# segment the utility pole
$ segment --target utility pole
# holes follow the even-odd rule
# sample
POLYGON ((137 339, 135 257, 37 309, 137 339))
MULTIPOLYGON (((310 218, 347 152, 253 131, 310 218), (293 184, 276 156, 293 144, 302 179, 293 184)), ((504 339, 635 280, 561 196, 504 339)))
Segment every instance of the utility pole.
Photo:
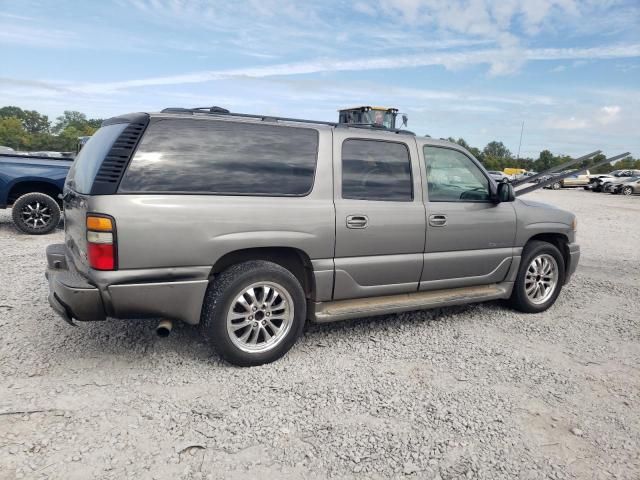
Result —
POLYGON ((524 121, 523 120, 521 127, 521 131, 520 138, 517 155, 517 160, 519 160, 519 158, 521 147, 523 132, 524 125, 524 121))

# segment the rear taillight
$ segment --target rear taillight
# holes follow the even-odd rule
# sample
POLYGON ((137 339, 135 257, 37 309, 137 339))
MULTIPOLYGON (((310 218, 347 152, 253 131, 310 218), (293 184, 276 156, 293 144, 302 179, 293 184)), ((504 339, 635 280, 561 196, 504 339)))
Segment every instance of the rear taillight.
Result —
POLYGON ((89 264, 93 269, 100 270, 117 270, 117 260, 116 256, 117 250, 115 222, 113 218, 105 215, 91 214, 86 218, 87 236, 87 253, 89 264))

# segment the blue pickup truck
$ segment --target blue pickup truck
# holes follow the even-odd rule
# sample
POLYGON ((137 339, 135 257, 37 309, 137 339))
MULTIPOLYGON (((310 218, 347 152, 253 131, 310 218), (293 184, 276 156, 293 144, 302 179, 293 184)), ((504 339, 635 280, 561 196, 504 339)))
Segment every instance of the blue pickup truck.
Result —
POLYGON ((0 208, 12 207, 12 217, 16 227, 24 233, 37 235, 50 233, 57 227, 61 216, 61 202, 58 196, 62 193, 64 183, 68 172, 73 162, 72 158, 57 158, 21 155, 13 153, 0 153, 0 208))

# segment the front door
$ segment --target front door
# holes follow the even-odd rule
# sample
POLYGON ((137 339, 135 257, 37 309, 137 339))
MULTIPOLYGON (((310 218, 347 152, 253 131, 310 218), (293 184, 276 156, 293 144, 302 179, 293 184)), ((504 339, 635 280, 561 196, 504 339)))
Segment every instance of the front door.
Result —
POLYGON ((420 175, 419 160, 414 139, 410 137, 411 142, 405 141, 404 136, 398 135, 398 141, 383 141, 364 132, 354 137, 352 129, 341 131, 337 128, 334 132, 334 198, 336 213, 336 234, 334 299, 342 299, 404 293, 417 291, 422 266, 425 236, 425 214, 420 175))
POLYGON ((423 272, 421 277, 420 290, 430 290, 496 283, 504 280, 511 266, 516 227, 515 211, 511 202, 495 204, 490 199, 490 180, 485 171, 470 157, 460 150, 442 146, 422 145, 422 151, 427 183, 425 198, 427 221, 427 230, 423 272))

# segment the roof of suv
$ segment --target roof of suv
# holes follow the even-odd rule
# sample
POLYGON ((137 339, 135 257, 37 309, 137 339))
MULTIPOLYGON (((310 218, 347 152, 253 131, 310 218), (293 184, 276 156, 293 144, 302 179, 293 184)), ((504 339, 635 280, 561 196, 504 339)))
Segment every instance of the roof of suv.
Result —
POLYGON ((437 146, 444 146, 467 152, 465 148, 458 144, 444 139, 438 139, 427 136, 417 136, 414 132, 400 129, 391 129, 365 125, 356 125, 322 121, 263 115, 257 115, 229 112, 218 107, 189 109, 185 108, 168 108, 158 112, 139 112, 122 115, 105 120, 102 124, 103 126, 122 123, 146 122, 149 117, 156 118, 162 117, 169 118, 209 118, 224 121, 255 123, 269 122, 285 126, 300 126, 305 125, 320 129, 350 129, 379 134, 383 136, 410 135, 421 141, 421 144, 427 144, 437 146))

